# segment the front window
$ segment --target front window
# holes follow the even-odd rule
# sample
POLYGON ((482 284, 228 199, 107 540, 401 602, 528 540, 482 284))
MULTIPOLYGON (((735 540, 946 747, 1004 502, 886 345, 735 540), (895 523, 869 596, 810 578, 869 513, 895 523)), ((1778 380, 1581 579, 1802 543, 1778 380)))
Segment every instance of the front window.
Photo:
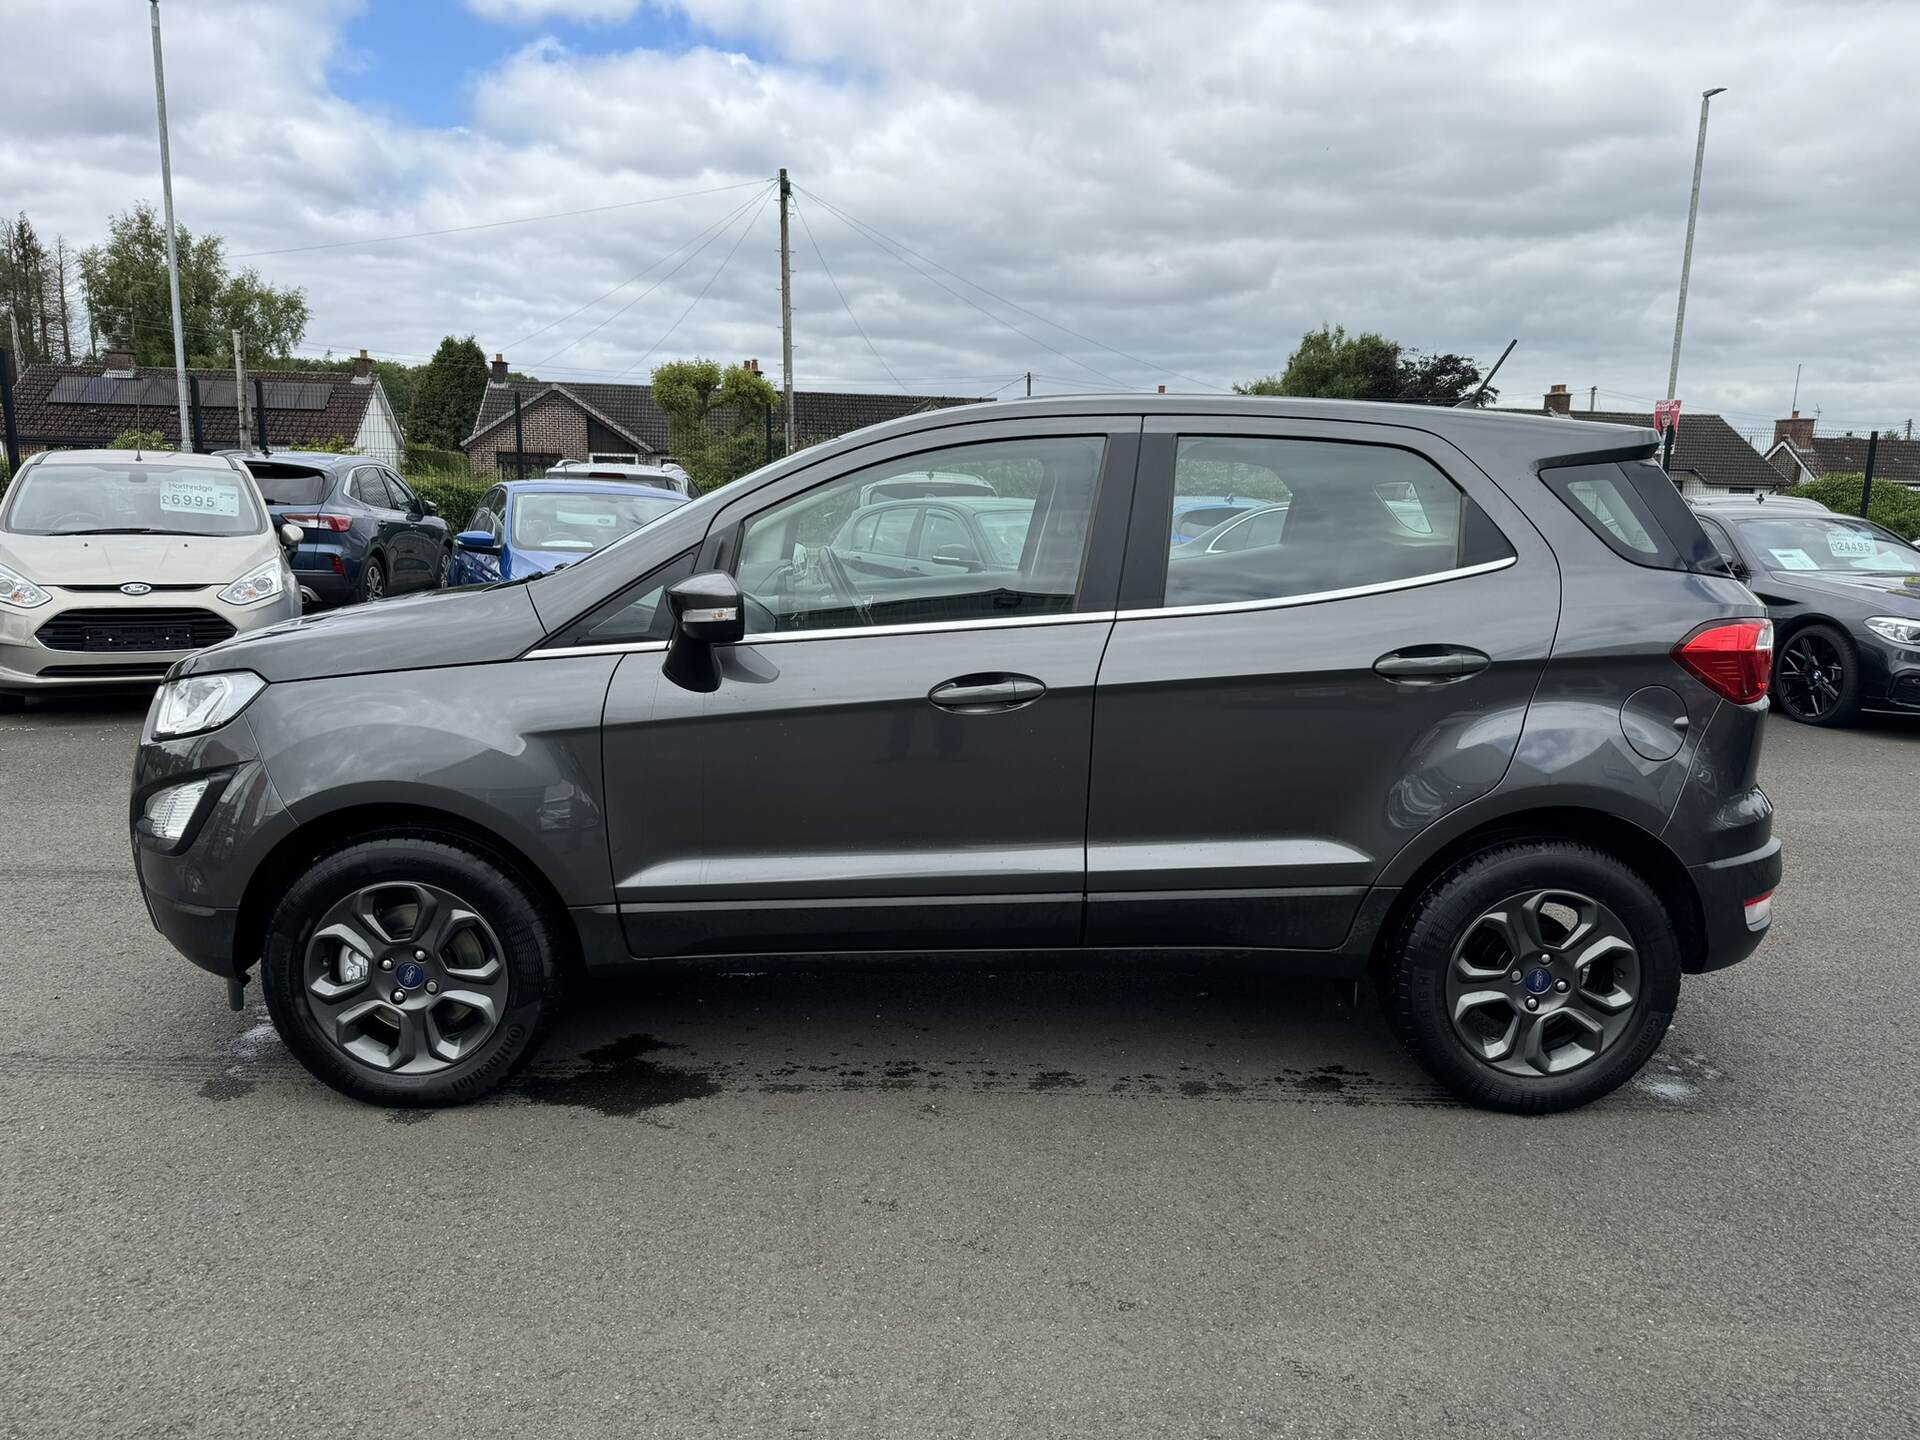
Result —
POLYGON ((42 463, 25 470, 8 495, 5 527, 18 534, 71 535, 114 533, 216 536, 260 533, 266 525, 244 476, 231 470, 128 461, 42 463))
POLYGON ((738 578, 751 610, 750 630, 763 632, 988 619, 1005 620, 1072 611, 1083 563, 1103 445, 1094 438, 1038 437, 982 443, 882 463, 827 482, 750 518, 742 536, 738 578), (986 481, 997 500, 979 516, 994 555, 982 563, 931 566, 917 561, 921 505, 887 505, 856 515, 885 484, 927 475, 986 481))
POLYGON ((533 491, 518 495, 512 505, 512 544, 519 549, 585 552, 595 551, 677 508, 679 502, 665 498, 596 491, 566 492, 533 491))
POLYGON ((1920 550, 1865 522, 1819 517, 1788 518, 1735 521, 1744 540, 1765 566, 1774 570, 1846 573, 1920 574, 1920 550))

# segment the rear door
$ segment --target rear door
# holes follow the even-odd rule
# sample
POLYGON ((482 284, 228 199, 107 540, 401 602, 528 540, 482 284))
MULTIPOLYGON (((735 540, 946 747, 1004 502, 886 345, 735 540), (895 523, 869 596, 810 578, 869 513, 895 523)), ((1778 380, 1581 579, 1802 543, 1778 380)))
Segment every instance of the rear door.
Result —
MULTIPOLYGON (((616 894, 636 954, 1077 945, 1080 939, 1094 680, 1110 629, 1139 419, 1080 418, 962 425, 869 446, 743 497, 716 517, 697 567, 736 570, 746 596, 746 639, 718 650, 720 682, 709 694, 685 689, 663 676, 659 646, 625 656, 614 676, 603 717, 608 824, 616 894), (1033 501, 1036 515, 1018 564, 1000 572, 877 578, 859 574, 834 549, 864 485, 927 468, 980 473, 1033 501)), ((657 582, 636 585, 644 621, 657 614, 657 582)))
POLYGON ((415 585, 415 568, 404 546, 405 515, 395 505, 379 467, 372 465, 355 467, 349 480, 348 493, 364 508, 371 531, 371 545, 383 556, 388 593, 398 593, 415 585))
POLYGON ((1419 431, 1382 425, 1195 418, 1147 421, 1118 617, 1098 679, 1090 804, 1088 943, 1332 949, 1342 943, 1368 886, 1403 843, 1450 810, 1492 789, 1506 771, 1555 632, 1560 583, 1550 551, 1510 501, 1456 449, 1419 431), (1174 497, 1225 494, 1287 505, 1277 543, 1216 551, 1171 542, 1174 497))

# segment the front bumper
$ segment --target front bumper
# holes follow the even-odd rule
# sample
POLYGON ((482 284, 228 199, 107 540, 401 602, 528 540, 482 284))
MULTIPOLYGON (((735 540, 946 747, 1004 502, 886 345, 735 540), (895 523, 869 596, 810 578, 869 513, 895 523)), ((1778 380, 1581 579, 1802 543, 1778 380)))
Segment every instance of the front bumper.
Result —
POLYGON ((54 602, 26 611, 0 606, 0 691, 44 693, 158 683, 175 662, 196 653, 201 646, 161 649, 114 644, 123 626, 157 623, 186 611, 207 617, 197 625, 226 639, 225 627, 239 635, 299 616, 299 597, 291 591, 250 606, 235 606, 218 599, 219 585, 186 590, 164 590, 133 598, 116 592, 74 591, 50 586, 54 602), (74 618, 80 611, 101 617, 98 625, 86 626, 74 618), (46 644, 43 634, 65 643, 46 644))

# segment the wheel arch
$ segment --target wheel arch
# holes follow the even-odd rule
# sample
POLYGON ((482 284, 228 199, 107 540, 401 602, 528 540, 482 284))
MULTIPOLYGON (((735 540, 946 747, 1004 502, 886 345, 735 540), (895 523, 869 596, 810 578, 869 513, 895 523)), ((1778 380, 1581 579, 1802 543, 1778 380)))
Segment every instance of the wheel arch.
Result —
POLYGON ((516 847, 472 820, 424 805, 388 803, 351 806, 318 817, 282 838, 252 872, 238 910, 233 953, 240 963, 252 967, 263 952, 267 924, 273 909, 295 878, 322 856, 349 843, 400 834, 446 840, 482 854, 524 884, 547 915, 563 947, 563 962, 574 971, 582 964, 576 928, 560 892, 538 864, 516 847))
POLYGON ((1699 896, 1685 864, 1660 837, 1627 819, 1596 809, 1560 806, 1522 810, 1493 817, 1449 839, 1422 859, 1400 886, 1372 942, 1367 968, 1378 973, 1418 899, 1439 876, 1476 854, 1519 840, 1561 840, 1591 846, 1631 869, 1653 889, 1674 919, 1686 970, 1697 973, 1705 941, 1705 919, 1699 896))

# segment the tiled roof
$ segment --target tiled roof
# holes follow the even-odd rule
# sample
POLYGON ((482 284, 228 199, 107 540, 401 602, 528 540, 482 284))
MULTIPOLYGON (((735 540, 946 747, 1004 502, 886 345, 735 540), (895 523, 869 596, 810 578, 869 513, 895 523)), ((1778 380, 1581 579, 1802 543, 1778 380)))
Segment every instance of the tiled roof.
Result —
MULTIPOLYGON (((22 373, 15 390, 18 433, 40 443, 107 441, 127 430, 157 431, 177 444, 179 427, 176 384, 172 370, 145 366, 118 384, 107 378, 104 364, 34 365, 22 373), (137 399, 105 404, 92 399, 116 394, 137 399)), ((262 372, 268 400, 268 442, 275 448, 292 448, 356 437, 379 382, 355 383, 346 372, 273 372, 262 372)), ((188 369, 200 382, 200 421, 203 444, 216 448, 238 444, 232 370, 188 369)))
MULTIPOLYGON (((1799 447, 1798 452, 1817 474, 1864 474, 1869 437, 1849 435, 1828 437, 1815 435, 1810 453, 1799 447)), ((1875 480, 1888 480, 1907 485, 1920 486, 1920 441, 1882 435, 1875 456, 1875 480)))
MULTIPOLYGON (((1759 452, 1719 414, 1683 411, 1675 440, 1670 469, 1675 473, 1692 472, 1711 485, 1725 486, 1779 488, 1787 482, 1759 452)), ((1651 413, 1575 410, 1563 417, 1576 421, 1631 425, 1652 429, 1655 421, 1651 413)), ((1553 413, 1540 408, 1517 413, 1540 414, 1553 413)))
MULTIPOLYGON (((531 381, 487 386, 468 443, 512 415, 514 391, 519 391, 523 408, 550 392, 559 391, 620 432, 658 454, 672 453, 667 416, 653 400, 650 385, 531 381)), ((796 437, 802 445, 821 441, 876 423, 925 410, 972 403, 979 397, 918 396, 855 392, 795 391, 796 437)), ((782 411, 776 406, 774 420, 776 430, 782 427, 782 411)))

